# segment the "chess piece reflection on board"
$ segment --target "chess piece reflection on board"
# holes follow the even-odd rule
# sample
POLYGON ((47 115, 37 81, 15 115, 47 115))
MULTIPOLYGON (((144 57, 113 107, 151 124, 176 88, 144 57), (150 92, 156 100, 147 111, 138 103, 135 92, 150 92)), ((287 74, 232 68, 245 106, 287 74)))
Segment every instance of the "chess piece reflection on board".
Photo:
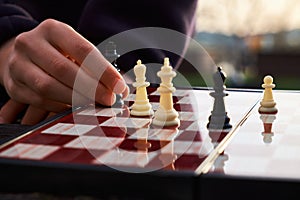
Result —
MULTIPOLYGON (((160 161, 161 161, 162 167, 163 168, 169 170, 176 170, 175 165, 175 161, 177 158, 177 156, 174 151, 174 137, 172 140, 168 142, 166 141, 160 141, 161 148, 160 151, 160 155, 158 156, 160 161)), ((179 131, 176 127, 174 130, 174 136, 175 134, 176 136, 179 131)))
POLYGON ((141 129, 137 132, 137 140, 134 144, 134 146, 137 150, 137 165, 141 167, 146 167, 144 166, 148 164, 149 161, 148 154, 149 147, 150 149, 152 145, 148 140, 148 137, 149 127, 141 129))
POLYGON ((272 143, 272 137, 274 136, 274 132, 272 130, 273 122, 274 122, 276 118, 276 114, 260 114, 260 118, 263 123, 263 129, 264 131, 262 133, 264 143, 268 144, 271 143, 272 143))
MULTIPOLYGON (((113 41, 109 41, 106 45, 104 55, 107 60, 116 68, 119 73, 120 71, 120 70, 117 65, 117 60, 120 56, 117 52, 116 48, 117 49, 116 45, 113 41)), ((122 99, 122 94, 116 94, 116 100, 112 107, 122 107, 124 104, 123 97, 122 99)))
POLYGON ((224 174, 224 168, 226 163, 229 159, 229 156, 223 152, 223 153, 218 156, 215 161, 213 167, 213 172, 216 173, 220 174, 224 174))

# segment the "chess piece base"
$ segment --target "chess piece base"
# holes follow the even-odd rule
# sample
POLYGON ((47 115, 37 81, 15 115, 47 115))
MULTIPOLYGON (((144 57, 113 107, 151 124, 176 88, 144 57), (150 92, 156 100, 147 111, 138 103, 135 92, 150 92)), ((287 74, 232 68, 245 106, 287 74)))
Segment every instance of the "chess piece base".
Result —
POLYGON ((211 115, 209 118, 209 123, 207 124, 207 128, 210 130, 222 130, 231 129, 232 127, 232 125, 230 123, 230 119, 226 114, 225 112, 225 116, 219 116, 211 115))
POLYGON ((261 101, 260 104, 262 107, 275 107, 276 103, 277 102, 271 101, 261 101))
POLYGON ((179 119, 175 119, 171 121, 160 121, 156 119, 155 118, 152 122, 153 125, 162 127, 167 126, 178 126, 180 125, 180 121, 179 119))
POLYGON ((162 126, 179 126, 180 124, 180 120, 178 118, 178 112, 174 109, 173 109, 166 111, 164 109, 160 108, 156 111, 153 121, 152 122, 153 125, 164 127, 162 126))
POLYGON ((130 114, 136 116, 152 116, 154 113, 152 109, 152 107, 148 100, 147 102, 146 100, 143 101, 139 100, 141 101, 136 101, 132 106, 132 108, 130 114))
POLYGON ((132 111, 129 113, 133 116, 141 116, 139 117, 144 116, 152 116, 153 115, 153 111, 151 110, 147 111, 132 111))
POLYGON ((260 112, 258 113, 262 113, 275 114, 279 111, 278 110, 276 107, 266 107, 260 106, 258 111, 260 112))

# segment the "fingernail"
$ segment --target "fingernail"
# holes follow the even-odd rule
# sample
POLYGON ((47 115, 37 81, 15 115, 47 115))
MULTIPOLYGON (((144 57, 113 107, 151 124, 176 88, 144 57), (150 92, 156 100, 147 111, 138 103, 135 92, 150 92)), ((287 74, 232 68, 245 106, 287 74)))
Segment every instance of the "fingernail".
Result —
POLYGON ((116 83, 113 89, 113 92, 119 94, 121 94, 125 89, 127 85, 126 84, 124 81, 125 80, 119 79, 116 83))

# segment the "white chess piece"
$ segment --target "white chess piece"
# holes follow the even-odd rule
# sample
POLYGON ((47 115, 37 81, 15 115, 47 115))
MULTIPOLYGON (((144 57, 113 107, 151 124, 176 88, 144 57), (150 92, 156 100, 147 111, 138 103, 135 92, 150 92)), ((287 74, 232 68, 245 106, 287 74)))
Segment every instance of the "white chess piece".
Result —
POLYGON ((179 114, 178 113, 173 107, 173 102, 172 93, 176 90, 173 86, 172 79, 176 76, 176 72, 173 71, 172 68, 169 63, 169 59, 165 57, 164 61, 164 65, 161 67, 161 71, 160 71, 156 74, 161 78, 161 82, 160 86, 157 91, 160 93, 160 102, 159 107, 155 113, 154 114, 154 118, 152 122, 153 125, 162 126, 178 126, 180 125, 180 121, 178 118, 179 114))
POLYGON ((134 68, 134 72, 136 77, 136 82, 133 83, 133 86, 136 87, 136 92, 135 101, 131 108, 131 110, 130 114, 136 116, 149 116, 153 115, 153 112, 151 104, 149 103, 149 99, 148 99, 146 87, 147 87, 151 84, 148 82, 146 82, 146 76, 145 78, 146 70, 146 66, 141 63, 141 60, 138 60, 137 63, 134 68))
POLYGON ((263 82, 264 80, 264 84, 262 84, 262 86, 264 89, 264 95, 262 100, 260 103, 259 112, 262 113, 277 113, 277 108, 275 107, 276 103, 273 98, 273 92, 272 90, 275 86, 275 84, 273 84, 273 80, 272 76, 268 75, 269 76, 265 76, 263 82))

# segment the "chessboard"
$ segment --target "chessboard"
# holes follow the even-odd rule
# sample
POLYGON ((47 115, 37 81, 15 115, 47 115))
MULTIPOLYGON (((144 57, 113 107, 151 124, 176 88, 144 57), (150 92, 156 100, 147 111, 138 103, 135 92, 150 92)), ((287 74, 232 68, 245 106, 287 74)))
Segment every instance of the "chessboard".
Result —
MULTIPOLYGON (((222 139, 228 137, 257 103, 261 97, 262 93, 236 90, 227 90, 228 95, 225 99, 227 113, 230 118, 232 129, 219 132, 206 128, 213 108, 214 100, 211 95, 212 90, 205 88, 177 88, 173 95, 174 108, 179 112, 180 126, 176 127, 156 127, 151 124, 152 117, 139 117, 130 115, 130 110, 135 98, 135 92, 132 86, 132 92, 124 101, 124 105, 120 107, 106 107, 89 105, 72 110, 45 123, 40 124, 33 129, 3 144, 0 149, 1 176, 7 180, 6 184, 16 184, 20 190, 41 190, 47 192, 63 187, 65 192, 76 191, 98 193, 130 193, 138 196, 147 193, 155 196, 162 195, 172 198, 192 199, 196 192, 195 188, 200 187, 197 178, 201 175, 208 157, 222 139), (171 192, 177 189, 181 191, 181 194, 171 192), (133 185, 124 186, 128 183, 133 185)), ((154 111, 159 107, 159 99, 160 95, 155 86, 151 85, 147 90, 149 101, 154 111)))

